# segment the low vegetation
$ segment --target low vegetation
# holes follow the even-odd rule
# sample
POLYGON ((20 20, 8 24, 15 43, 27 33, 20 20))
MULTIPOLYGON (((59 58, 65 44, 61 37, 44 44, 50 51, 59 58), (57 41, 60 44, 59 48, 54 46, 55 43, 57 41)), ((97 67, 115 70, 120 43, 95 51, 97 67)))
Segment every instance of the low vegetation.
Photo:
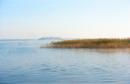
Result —
POLYGON ((130 39, 80 39, 78 40, 67 40, 56 42, 51 43, 49 46, 49 47, 58 48, 130 48, 130 39))

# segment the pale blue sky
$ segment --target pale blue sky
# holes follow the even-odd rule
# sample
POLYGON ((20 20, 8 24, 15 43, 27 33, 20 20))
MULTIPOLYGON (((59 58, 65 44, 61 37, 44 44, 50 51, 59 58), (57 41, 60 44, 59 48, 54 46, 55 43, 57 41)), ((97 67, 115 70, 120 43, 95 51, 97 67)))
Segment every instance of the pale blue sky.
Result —
POLYGON ((37 38, 43 36, 56 36, 68 38, 81 38, 110 37, 130 37, 130 0, 0 0, 0 38, 37 38))

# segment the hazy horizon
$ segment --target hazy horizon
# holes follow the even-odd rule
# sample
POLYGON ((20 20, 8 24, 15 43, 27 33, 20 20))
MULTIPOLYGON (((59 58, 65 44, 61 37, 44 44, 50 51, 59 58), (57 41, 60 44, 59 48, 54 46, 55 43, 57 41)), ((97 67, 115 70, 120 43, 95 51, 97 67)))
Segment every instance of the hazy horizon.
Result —
POLYGON ((47 37, 54 36, 52 37, 73 38, 125 38, 130 37, 130 1, 128 0, 0 0, 0 39, 20 39, 18 38, 27 39, 34 38, 47 37))

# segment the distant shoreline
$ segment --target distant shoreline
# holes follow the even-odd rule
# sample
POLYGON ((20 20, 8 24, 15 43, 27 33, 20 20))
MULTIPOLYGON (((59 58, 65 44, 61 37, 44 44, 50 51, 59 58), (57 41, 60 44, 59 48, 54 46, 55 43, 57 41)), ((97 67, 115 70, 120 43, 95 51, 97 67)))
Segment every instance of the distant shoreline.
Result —
POLYGON ((120 48, 123 49, 130 48, 130 39, 114 39, 108 38, 110 39, 81 39, 71 40, 67 40, 55 42, 52 43, 47 46, 49 48, 82 48, 97 49, 116 49, 120 48))
POLYGON ((0 41, 26 41, 33 40, 35 39, 0 39, 0 41))

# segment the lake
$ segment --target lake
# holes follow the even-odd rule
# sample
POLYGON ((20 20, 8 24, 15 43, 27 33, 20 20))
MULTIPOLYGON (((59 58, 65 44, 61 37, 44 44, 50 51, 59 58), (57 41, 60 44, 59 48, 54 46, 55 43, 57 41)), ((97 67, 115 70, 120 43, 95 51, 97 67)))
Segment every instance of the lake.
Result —
POLYGON ((130 84, 130 50, 122 50, 118 49, 114 50, 107 49, 103 50, 103 49, 98 50, 94 49, 74 49, 46 48, 40 48, 40 46, 45 44, 49 42, 48 41, 40 40, 34 40, 20 41, 14 40, 16 41, 10 41, 6 40, 8 41, 0 41, 0 84, 130 84))

